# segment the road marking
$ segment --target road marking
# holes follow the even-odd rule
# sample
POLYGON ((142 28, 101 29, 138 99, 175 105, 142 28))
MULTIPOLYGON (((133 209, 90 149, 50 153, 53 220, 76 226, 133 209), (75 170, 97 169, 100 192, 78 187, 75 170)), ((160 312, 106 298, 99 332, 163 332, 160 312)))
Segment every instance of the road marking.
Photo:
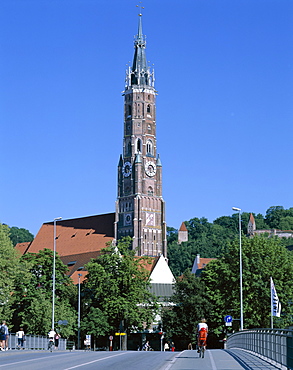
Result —
POLYGON ((214 361, 211 351, 207 351, 209 355, 212 367, 212 370, 217 370, 217 368, 214 361))
POLYGON ((65 370, 69 370, 84 366, 97 362, 105 360, 111 358, 127 354, 127 352, 123 353, 122 353, 115 355, 108 356, 103 358, 92 361, 78 365, 68 368, 64 369, 65 370))
POLYGON ((183 351, 178 354, 177 355, 175 354, 173 358, 172 358, 170 363, 166 365, 164 365, 159 369, 162 370, 169 370, 174 364, 177 359, 181 357, 179 356, 185 351, 183 351))
MULTIPOLYGON (((48 358, 52 358, 51 354, 50 356, 34 358, 34 359, 25 360, 19 361, 12 363, 8 363, 1 365, 0 366, 1 367, 7 367, 13 365, 24 363, 28 362, 35 361, 42 359, 48 358)), ((58 356, 62 356, 67 355, 67 353, 65 354, 58 354, 58 356)))

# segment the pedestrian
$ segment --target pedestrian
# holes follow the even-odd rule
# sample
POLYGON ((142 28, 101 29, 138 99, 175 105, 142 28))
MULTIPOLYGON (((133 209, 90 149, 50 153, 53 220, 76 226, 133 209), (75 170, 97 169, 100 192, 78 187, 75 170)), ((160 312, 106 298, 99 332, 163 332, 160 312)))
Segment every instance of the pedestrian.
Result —
POLYGON ((193 348, 192 349, 192 344, 191 341, 188 345, 188 350, 192 350, 193 348))
POLYGON ((165 342, 164 349, 164 351, 169 351, 169 346, 168 342, 165 342))
POLYGON ((2 324, 0 328, 1 335, 2 336, 0 337, 4 339, 1 339, 2 344, 0 345, 2 346, 0 347, 4 349, 0 349, 2 350, 8 350, 9 342, 9 333, 8 328, 5 321, 2 321, 2 324))
POLYGON ((58 349, 59 344, 59 340, 61 337, 62 336, 58 333, 56 333, 55 336, 54 340, 55 338, 55 349, 58 349))
POLYGON ((171 351, 174 352, 175 350, 175 345, 173 341, 171 344, 171 351))
POLYGON ((19 331, 16 334, 16 335, 18 339, 18 346, 17 344, 18 349, 23 348, 25 338, 25 334, 22 327, 21 327, 19 331))
POLYGON ((5 350, 5 346, 6 336, 5 332, 6 330, 5 326, 2 324, 0 327, 0 350, 3 351, 5 350))

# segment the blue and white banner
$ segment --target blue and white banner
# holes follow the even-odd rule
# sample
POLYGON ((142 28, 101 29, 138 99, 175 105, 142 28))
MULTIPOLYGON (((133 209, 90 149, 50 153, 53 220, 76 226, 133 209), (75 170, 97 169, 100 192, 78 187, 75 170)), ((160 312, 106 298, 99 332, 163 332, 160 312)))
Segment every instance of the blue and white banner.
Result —
POLYGON ((273 281, 272 277, 270 278, 271 282, 271 308, 272 316, 279 317, 280 317, 281 313, 281 304, 278 297, 273 281))

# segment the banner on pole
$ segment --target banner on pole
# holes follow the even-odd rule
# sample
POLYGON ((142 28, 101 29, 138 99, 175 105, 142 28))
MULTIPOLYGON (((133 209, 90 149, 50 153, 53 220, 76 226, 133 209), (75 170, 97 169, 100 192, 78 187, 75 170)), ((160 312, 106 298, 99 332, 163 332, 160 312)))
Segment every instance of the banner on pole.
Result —
POLYGON ((279 317, 281 316, 281 303, 278 297, 273 281, 272 276, 271 279, 271 304, 272 316, 279 317))

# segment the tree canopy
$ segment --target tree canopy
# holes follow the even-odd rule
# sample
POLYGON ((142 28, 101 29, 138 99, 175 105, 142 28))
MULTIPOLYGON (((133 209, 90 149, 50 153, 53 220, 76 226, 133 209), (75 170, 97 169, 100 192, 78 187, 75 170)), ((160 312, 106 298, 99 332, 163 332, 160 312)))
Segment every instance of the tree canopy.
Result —
POLYGON ((19 267, 19 262, 17 254, 15 250, 9 237, 9 229, 7 225, 0 224, 0 256, 1 264, 0 287, 0 313, 2 317, 5 317, 9 320, 12 314, 11 307, 13 300, 13 294, 15 290, 15 286, 16 278, 19 267))
MULTIPOLYGON (((52 325, 52 282, 53 260, 53 253, 50 249, 45 249, 36 254, 28 253, 20 258, 22 278, 16 282, 16 290, 13 309, 14 309, 14 325, 16 330, 20 326, 24 326, 27 332, 46 336, 52 325)), ((76 325, 76 296, 77 290, 70 278, 66 276, 67 268, 62 262, 56 253, 55 296, 55 322, 66 319, 69 325, 59 327, 55 323, 55 327, 60 331, 62 336, 65 337, 74 334, 76 325)))
POLYGON ((145 323, 148 326, 152 322, 157 309, 156 300, 154 296, 149 292, 149 278, 147 270, 142 266, 148 262, 146 257, 139 258, 135 257, 135 251, 129 249, 130 245, 131 239, 128 237, 118 243, 117 247, 110 245, 102 251, 101 255, 86 265, 88 272, 82 289, 84 294, 83 305, 84 312, 81 327, 87 330, 87 334, 102 335, 121 330, 142 329, 145 323))
MULTIPOLYGON (((244 328, 263 327, 270 327, 270 277, 272 276, 280 299, 282 303, 282 317, 277 324, 283 327, 292 323, 292 314, 291 303, 293 300, 293 288, 292 284, 293 274, 293 255, 283 246, 278 238, 268 238, 256 236, 250 239, 246 238, 242 238, 243 287, 244 328)), ((229 247, 223 258, 210 262, 202 273, 201 282, 205 285, 209 300, 212 305, 212 309, 209 315, 210 324, 216 333, 220 333, 223 329, 223 316, 230 315, 236 319, 240 318, 239 268, 239 241, 235 240, 229 247)))
POLYGON ((10 232, 9 236, 14 246, 18 243, 29 242, 33 241, 34 237, 34 235, 32 234, 27 230, 23 228, 14 227, 10 227, 9 232, 10 230, 10 232))
MULTIPOLYGON (((236 213, 230 216, 222 216, 216 219, 211 223, 205 218, 193 218, 185 222, 188 232, 188 242, 184 242, 178 245, 178 232, 175 228, 168 227, 168 253, 169 265, 174 275, 179 276, 187 269, 191 269, 197 254, 206 258, 218 258, 224 255, 228 246, 239 234, 239 215, 236 213)), ((273 206, 266 211, 266 215, 252 213, 255 220, 257 229, 268 229, 293 230, 293 207, 286 210, 280 206, 273 206)), ((250 216, 249 212, 241 212, 241 229, 246 236, 247 228, 250 216)), ((281 242, 284 246, 293 245, 293 238, 282 238, 281 242)))

